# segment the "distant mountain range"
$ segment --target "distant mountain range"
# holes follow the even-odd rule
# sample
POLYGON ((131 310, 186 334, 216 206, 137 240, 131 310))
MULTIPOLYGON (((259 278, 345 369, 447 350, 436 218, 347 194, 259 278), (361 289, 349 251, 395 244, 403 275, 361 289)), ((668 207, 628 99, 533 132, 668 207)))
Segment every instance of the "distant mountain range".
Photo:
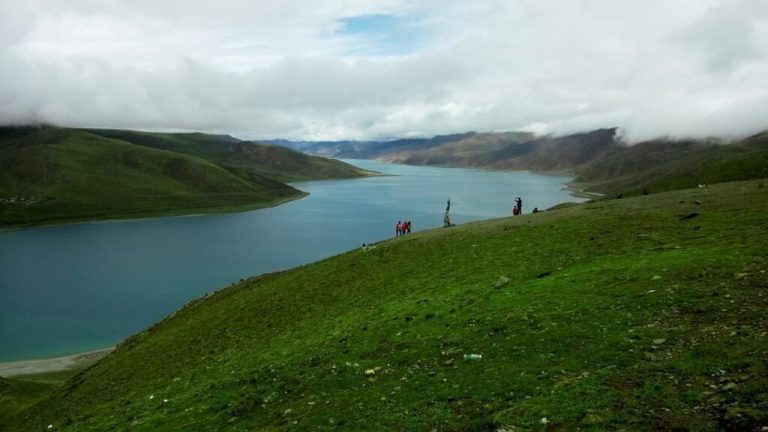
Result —
POLYGON ((313 179, 344 178, 364 176, 372 173, 338 161, 306 155, 283 147, 259 144, 221 135, 150 133, 118 130, 71 129, 51 127, 0 127, 0 228, 69 221, 237 210, 261 207, 304 196, 303 192, 284 183, 313 179))
POLYGON ((768 177, 768 135, 761 134, 736 142, 726 144, 715 140, 679 140, 659 139, 628 145, 618 138, 616 128, 610 128, 558 137, 550 136, 538 137, 526 132, 508 132, 470 133, 440 136, 429 139, 405 139, 383 142, 295 142, 280 140, 271 142, 310 154, 346 159, 373 159, 394 163, 482 168, 487 169, 567 173, 575 175, 574 184, 583 186, 589 191, 613 195, 634 195, 729 181, 768 177))

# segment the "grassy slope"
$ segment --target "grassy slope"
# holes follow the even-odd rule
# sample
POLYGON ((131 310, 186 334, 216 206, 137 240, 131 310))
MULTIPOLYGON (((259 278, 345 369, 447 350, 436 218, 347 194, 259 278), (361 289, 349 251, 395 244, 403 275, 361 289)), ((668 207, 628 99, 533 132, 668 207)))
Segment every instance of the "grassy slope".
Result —
POLYGON ((12 416, 38 401, 51 393, 56 386, 55 384, 24 381, 0 377, 0 425, 12 416))
POLYGON ((102 136, 118 139, 138 145, 188 154, 203 157, 216 163, 245 178, 256 177, 266 177, 283 182, 291 182, 331 178, 349 178, 370 175, 371 173, 342 162, 335 160, 309 156, 283 147, 258 144, 240 140, 227 136, 208 135, 199 133, 169 134, 118 130, 90 130, 88 131, 102 136))
POLYGON ((194 302, 161 323, 126 341, 112 354, 0 429, 37 431, 52 423, 55 430, 180 430, 491 430, 515 426, 517 430, 724 430, 757 430, 768 423, 768 315, 768 258, 765 247, 768 234, 768 186, 756 181, 589 204, 542 213, 414 234, 284 272, 257 277, 194 302), (464 363, 463 353, 482 353, 482 361, 464 363), (510 277, 510 283, 498 283, 501 276, 510 277))
POLYGON ((691 188, 698 185, 768 177, 768 135, 762 134, 731 145, 721 145, 687 141, 675 142, 649 142, 636 145, 598 160, 580 172, 577 181, 592 183, 591 189, 610 194, 622 193, 626 196, 637 195, 644 191, 653 192, 691 188))
POLYGON ((152 141, 166 144, 152 146, 121 140, 119 136, 144 137, 142 133, 111 131, 117 136, 110 138, 82 130, 51 128, 7 128, 0 131, 0 226, 9 227, 78 220, 253 209, 302 196, 301 192, 277 180, 347 177, 365 175, 363 171, 342 163, 303 155, 288 150, 235 142, 230 138, 199 134, 146 134, 152 141), (230 144, 246 150, 241 154, 231 151, 230 144))
POLYGON ((362 158, 374 158, 390 162, 422 165, 459 166, 506 170, 525 170, 576 174, 575 187, 612 196, 622 194, 626 196, 640 195, 645 191, 654 192, 683 189, 705 184, 763 178, 768 177, 768 134, 761 134, 742 141, 725 145, 704 141, 684 141, 654 140, 623 147, 614 138, 616 129, 599 129, 589 132, 557 137, 547 136, 536 138, 529 134, 517 132, 474 133, 422 140, 403 140, 386 143, 319 143, 305 146, 305 151, 318 153, 345 154, 345 150, 362 158))
POLYGON ((0 198, 23 196, 26 201, 13 203, 6 201, 0 207, 0 224, 7 226, 18 226, 72 220, 93 219, 168 213, 224 207, 261 206, 276 200, 300 196, 300 192, 284 184, 264 178, 258 183, 241 178, 206 160, 182 154, 140 147, 126 142, 108 139, 77 130, 45 128, 15 140, 4 140, 0 153, 0 198))

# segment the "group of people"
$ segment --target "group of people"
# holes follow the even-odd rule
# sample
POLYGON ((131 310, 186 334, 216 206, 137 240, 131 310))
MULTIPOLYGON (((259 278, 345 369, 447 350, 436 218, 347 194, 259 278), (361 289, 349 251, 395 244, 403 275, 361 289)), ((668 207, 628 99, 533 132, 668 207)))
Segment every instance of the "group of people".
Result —
POLYGON ((398 221, 396 225, 396 236, 398 237, 407 234, 411 233, 411 221, 398 221))
MULTIPOLYGON (((396 233, 396 238, 411 233, 411 221, 398 221, 395 227, 396 233)), ((520 197, 516 197, 514 201, 515 203, 512 214, 516 216, 522 215, 522 200, 520 197)), ((451 223, 449 214, 451 203, 448 199, 444 220, 444 227, 455 226, 451 223)), ((538 212, 538 208, 534 208, 533 212, 536 213, 538 212)))

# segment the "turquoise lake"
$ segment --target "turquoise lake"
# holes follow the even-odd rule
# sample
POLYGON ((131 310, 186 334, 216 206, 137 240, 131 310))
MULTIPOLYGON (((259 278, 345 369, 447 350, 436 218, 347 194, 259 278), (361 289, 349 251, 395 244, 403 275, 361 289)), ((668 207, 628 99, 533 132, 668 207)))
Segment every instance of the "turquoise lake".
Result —
POLYGON ((86 223, 29 229, 0 233, 0 361, 63 355, 110 346, 154 323, 192 299, 253 275, 294 267, 394 236, 394 226, 398 220, 411 220, 415 231, 441 227, 447 199, 451 200, 451 218, 455 224, 510 215, 515 196, 522 196, 525 215, 535 207, 544 209, 565 201, 581 201, 561 189, 570 178, 517 172, 492 172, 467 169, 403 166, 356 160, 349 163, 393 175, 361 179, 297 183, 295 187, 310 193, 308 197, 272 208, 241 213, 86 223))

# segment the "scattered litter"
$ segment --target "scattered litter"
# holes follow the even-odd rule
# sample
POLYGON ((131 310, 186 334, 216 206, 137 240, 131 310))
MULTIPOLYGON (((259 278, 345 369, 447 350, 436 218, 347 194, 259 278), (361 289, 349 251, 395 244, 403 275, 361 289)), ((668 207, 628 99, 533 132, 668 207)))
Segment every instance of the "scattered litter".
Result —
POLYGON ((376 371, 373 369, 367 369, 366 368, 365 373, 366 376, 370 376, 375 375, 376 371))
POLYGON ((548 424, 549 422, 549 421, 546 417, 542 417, 542 419, 540 421, 541 424, 548 424))
POLYGON ((149 397, 149 401, 150 400, 154 399, 155 396, 154 395, 150 395, 149 397))
POLYGON ((464 354, 463 358, 464 358, 465 361, 473 361, 482 359, 482 355, 480 354, 464 354))

